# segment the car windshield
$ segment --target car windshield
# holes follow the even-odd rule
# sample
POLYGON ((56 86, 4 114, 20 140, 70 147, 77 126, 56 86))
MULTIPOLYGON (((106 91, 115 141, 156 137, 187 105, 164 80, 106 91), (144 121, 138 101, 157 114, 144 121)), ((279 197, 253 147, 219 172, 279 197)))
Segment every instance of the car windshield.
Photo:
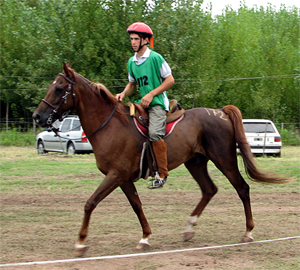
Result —
POLYGON ((246 133, 266 133, 264 132, 271 133, 275 133, 275 131, 271 123, 263 123, 249 122, 247 123, 243 123, 244 127, 246 133))

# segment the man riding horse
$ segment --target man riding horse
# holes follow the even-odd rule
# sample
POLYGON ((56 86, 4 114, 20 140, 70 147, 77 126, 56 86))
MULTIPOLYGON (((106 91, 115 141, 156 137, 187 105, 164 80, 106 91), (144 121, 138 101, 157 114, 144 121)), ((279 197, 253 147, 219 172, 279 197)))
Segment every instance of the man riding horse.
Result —
POLYGON ((131 45, 135 53, 129 60, 127 64, 129 82, 126 86, 123 92, 116 95, 116 98, 121 101, 126 97, 131 95, 136 89, 138 84, 141 95, 141 99, 135 102, 140 103, 142 107, 148 110, 149 118, 149 139, 152 144, 153 150, 156 160, 158 171, 152 184, 147 187, 151 189, 162 187, 166 181, 168 176, 167 161, 167 145, 163 138, 165 134, 166 126, 166 113, 169 109, 169 102, 166 91, 174 84, 174 79, 169 65, 161 55, 149 49, 147 46, 150 43, 151 48, 153 48, 153 32, 149 26, 141 22, 137 22, 130 25, 127 30, 130 36, 131 41, 131 45))

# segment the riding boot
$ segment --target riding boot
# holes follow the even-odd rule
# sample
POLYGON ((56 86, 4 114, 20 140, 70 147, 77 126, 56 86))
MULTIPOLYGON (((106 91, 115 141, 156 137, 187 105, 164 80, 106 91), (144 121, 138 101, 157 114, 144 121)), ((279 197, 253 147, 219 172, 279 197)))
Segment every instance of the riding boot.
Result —
POLYGON ((156 174, 155 179, 152 183, 152 185, 147 187, 150 189, 158 188, 163 186, 167 179, 168 173, 167 164, 168 166, 167 159, 167 145, 164 140, 164 139, 161 140, 156 142, 152 142, 153 151, 156 159, 156 163, 157 165, 158 171, 156 174))

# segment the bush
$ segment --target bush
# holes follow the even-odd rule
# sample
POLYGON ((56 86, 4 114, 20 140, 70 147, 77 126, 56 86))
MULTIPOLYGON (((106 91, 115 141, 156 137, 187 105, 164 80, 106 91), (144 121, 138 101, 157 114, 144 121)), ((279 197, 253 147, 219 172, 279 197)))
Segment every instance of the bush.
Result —
MULTIPOLYGON (((31 130, 27 132, 20 132, 15 128, 7 131, 3 130, 0 133, 0 145, 3 146, 35 146, 36 139, 36 135, 34 134, 32 130, 31 130)), ((299 134, 292 130, 285 129, 281 129, 280 132, 283 145, 299 146, 300 144, 300 138, 299 134)))
POLYGON ((300 144, 300 138, 299 134, 292 130, 282 129, 280 131, 281 138, 283 145, 288 145, 299 146, 300 144))
POLYGON ((13 130, 3 131, 1 131, 0 134, 0 145, 3 146, 35 146, 36 137, 32 130, 27 132, 20 132, 15 129, 11 129, 13 130))

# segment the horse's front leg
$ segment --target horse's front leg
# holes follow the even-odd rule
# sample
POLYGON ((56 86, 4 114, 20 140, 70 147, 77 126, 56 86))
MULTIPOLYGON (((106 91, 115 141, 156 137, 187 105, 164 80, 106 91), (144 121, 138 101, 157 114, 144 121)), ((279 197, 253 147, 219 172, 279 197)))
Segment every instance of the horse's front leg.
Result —
POLYGON ((84 209, 84 216, 82 225, 81 229, 79 233, 79 237, 78 241, 75 246, 75 255, 79 257, 83 256, 86 252, 88 250, 88 246, 85 244, 85 240, 87 236, 89 223, 92 212, 101 201, 107 196, 115 189, 119 186, 118 181, 116 181, 116 177, 108 174, 104 179, 96 190, 86 203, 84 209))
POLYGON ((121 185, 121 188, 128 199, 141 224, 143 232, 143 236, 136 248, 139 249, 144 249, 150 247, 150 245, 148 241, 148 237, 150 236, 151 232, 151 230, 142 208, 142 204, 138 195, 137 191, 133 182, 129 181, 127 181, 121 185))

